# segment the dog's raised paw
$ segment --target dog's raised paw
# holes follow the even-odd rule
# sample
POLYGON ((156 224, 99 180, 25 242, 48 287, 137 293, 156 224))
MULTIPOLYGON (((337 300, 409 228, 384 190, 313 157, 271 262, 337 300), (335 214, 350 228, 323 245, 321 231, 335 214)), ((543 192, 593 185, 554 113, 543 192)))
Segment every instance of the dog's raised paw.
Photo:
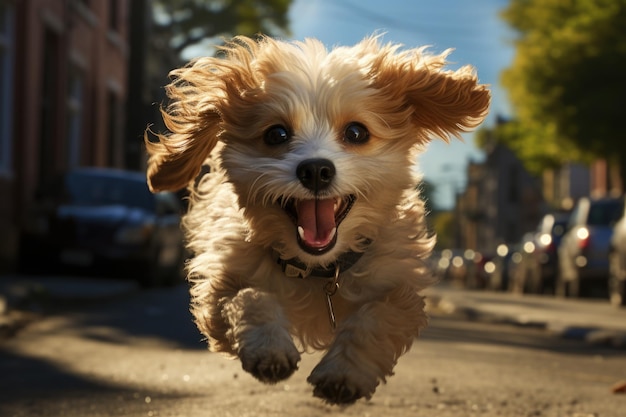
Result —
POLYGON ((361 398, 369 399, 374 393, 379 382, 375 375, 369 374, 360 367, 345 360, 340 360, 336 357, 332 358, 327 356, 314 368, 306 381, 314 386, 313 395, 321 399, 330 404, 337 405, 351 405, 361 398))
POLYGON ((345 380, 341 381, 335 381, 331 380, 329 381, 321 381, 316 384, 313 392, 314 396, 322 399, 330 404, 339 405, 350 405, 354 403, 363 396, 355 387, 351 387, 347 385, 345 380))
POLYGON ((300 354, 289 336, 286 332, 280 338, 275 332, 273 337, 267 337, 271 332, 267 333, 262 329, 257 329, 257 333, 249 333, 249 336, 254 336, 249 339, 247 344, 239 351, 239 356, 241 360, 243 369, 251 374, 261 382, 272 384, 288 378, 298 369, 298 364, 301 358, 300 354))
POLYGON ((243 369, 251 374, 260 381, 266 383, 273 384, 290 377, 298 368, 299 356, 275 354, 268 354, 265 356, 257 356, 247 359, 242 358, 242 363, 243 369))

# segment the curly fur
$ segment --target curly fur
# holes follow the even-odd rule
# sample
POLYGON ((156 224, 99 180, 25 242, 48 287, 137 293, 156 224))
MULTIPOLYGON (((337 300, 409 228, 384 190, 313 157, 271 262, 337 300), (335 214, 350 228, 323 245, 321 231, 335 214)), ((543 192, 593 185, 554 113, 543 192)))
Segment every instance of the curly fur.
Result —
POLYGON ((151 190, 173 190, 190 185, 190 210, 183 220, 192 257, 188 264, 193 313, 200 331, 207 336, 211 349, 240 357, 243 368, 263 382, 273 383, 290 376, 296 369, 302 350, 321 349, 327 352, 309 377, 315 395, 331 403, 348 404, 373 394, 378 384, 390 376, 399 357, 406 352, 427 321, 420 291, 434 282, 425 261, 435 243, 425 224, 424 206, 417 193, 412 164, 433 135, 445 140, 478 126, 488 111, 489 93, 470 66, 453 71, 445 70, 447 52, 430 56, 424 48, 402 51, 398 45, 382 45, 377 37, 367 38, 357 45, 326 50, 318 41, 290 42, 238 37, 222 48, 223 57, 201 58, 171 73, 173 79, 167 90, 171 103, 161 112, 169 132, 145 142, 150 156, 148 174, 151 190), (356 201, 337 229, 336 243, 322 254, 304 250, 297 238, 296 226, 286 211, 284 201, 322 198, 355 195, 356 201), (275 253, 282 259, 296 258, 308 267, 332 267, 340 255, 350 251, 364 253, 354 266, 340 273, 338 291, 332 298, 338 329, 330 327, 323 287, 327 280, 287 278, 277 263, 275 253), (337 170, 327 190, 312 192, 295 173, 299 163, 315 158, 330 161, 337 170), (353 121, 366 127, 370 136, 365 143, 351 143, 342 137, 343 128, 353 121), (263 141, 265 131, 278 124, 291 132, 285 144, 271 145, 263 141), (212 171, 193 182, 204 163, 212 163, 212 171))

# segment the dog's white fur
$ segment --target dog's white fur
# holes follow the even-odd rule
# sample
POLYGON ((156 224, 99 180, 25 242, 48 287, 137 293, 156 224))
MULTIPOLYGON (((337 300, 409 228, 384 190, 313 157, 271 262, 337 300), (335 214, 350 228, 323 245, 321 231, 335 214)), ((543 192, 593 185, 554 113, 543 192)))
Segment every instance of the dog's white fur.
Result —
POLYGON ((477 126, 488 112, 489 92, 468 65, 455 71, 444 70, 446 51, 441 55, 428 55, 424 48, 402 51, 398 45, 382 45, 377 37, 367 38, 353 47, 339 47, 328 52, 319 41, 289 42, 238 37, 222 48, 223 58, 202 58, 172 72, 173 81, 166 88, 172 103, 161 113, 170 132, 146 143, 150 156, 148 174, 151 190, 176 190, 190 184, 190 209, 183 222, 193 257, 188 264, 193 313, 199 328, 207 337, 211 349, 239 356, 244 369, 264 382, 274 383, 291 375, 300 360, 300 353, 310 348, 327 351, 309 377, 315 395, 331 403, 349 404, 361 397, 370 398, 379 383, 391 375, 398 358, 407 351, 427 320, 420 291, 434 282, 425 262, 435 241, 426 228, 424 208, 416 190, 417 179, 412 168, 416 156, 433 136, 447 139, 477 126), (336 244, 324 253, 313 254, 298 245, 296 225, 284 209, 286 199, 304 200, 318 197, 299 180, 295 170, 302 161, 314 158, 331 161, 337 171, 324 195, 341 197, 355 195, 356 203, 338 227, 336 244), (288 278, 276 261, 276 253, 283 259, 296 258, 309 267, 332 267, 339 256, 350 251, 364 253, 354 266, 340 273, 338 291, 332 298, 338 329, 331 329, 323 287, 327 280, 311 277, 304 279, 288 278), (355 121, 369 129, 369 141, 354 144, 344 138, 344 128, 355 121), (262 139, 270 126, 283 125, 290 133, 286 143, 268 144, 262 139), (209 156, 213 165, 211 172, 192 182, 209 156))

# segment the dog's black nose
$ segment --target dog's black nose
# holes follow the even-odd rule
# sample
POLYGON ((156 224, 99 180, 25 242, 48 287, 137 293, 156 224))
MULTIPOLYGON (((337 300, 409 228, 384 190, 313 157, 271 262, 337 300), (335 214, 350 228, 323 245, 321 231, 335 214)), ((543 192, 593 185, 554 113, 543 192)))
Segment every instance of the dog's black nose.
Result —
POLYGON ((321 159, 310 159, 302 161, 298 166, 296 170, 296 174, 301 183, 307 188, 316 192, 327 188, 331 183, 336 173, 335 165, 329 160, 319 158, 321 159))

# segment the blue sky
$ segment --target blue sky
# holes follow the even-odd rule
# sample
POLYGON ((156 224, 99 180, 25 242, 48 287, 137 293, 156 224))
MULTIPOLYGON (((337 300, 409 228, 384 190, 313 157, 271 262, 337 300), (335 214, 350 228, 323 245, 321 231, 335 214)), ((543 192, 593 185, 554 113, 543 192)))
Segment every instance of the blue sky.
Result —
MULTIPOLYGON (((513 35, 507 26, 498 16, 499 11, 508 4, 507 0, 294 0, 290 10, 291 31, 294 39, 317 38, 330 48, 335 45, 350 45, 375 32, 383 32, 385 41, 403 44, 411 48, 429 44, 434 54, 449 48, 456 49, 449 57, 450 69, 470 63, 477 68, 480 82, 492 85, 492 104, 490 114, 485 123, 486 126, 493 126, 496 115, 510 116, 511 110, 505 93, 499 84, 500 72, 510 64, 514 51, 510 43, 513 35)), ((453 204, 454 190, 464 189, 466 167, 469 160, 479 161, 483 159, 482 152, 474 146, 472 133, 464 136, 465 142, 456 141, 446 145, 443 141, 433 141, 419 160, 418 165, 427 180, 438 186, 434 197, 435 205, 442 208, 450 208, 453 204)))

